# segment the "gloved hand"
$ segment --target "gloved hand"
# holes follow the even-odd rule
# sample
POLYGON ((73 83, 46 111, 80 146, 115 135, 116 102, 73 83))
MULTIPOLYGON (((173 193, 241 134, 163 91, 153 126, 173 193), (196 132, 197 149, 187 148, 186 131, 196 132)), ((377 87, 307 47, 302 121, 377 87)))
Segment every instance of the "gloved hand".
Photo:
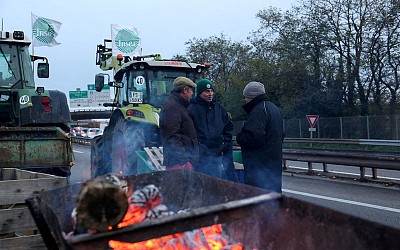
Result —
POLYGON ((179 164, 177 164, 170 166, 166 167, 166 170, 172 170, 176 169, 187 170, 193 170, 193 168, 192 164, 188 161, 183 165, 179 164))

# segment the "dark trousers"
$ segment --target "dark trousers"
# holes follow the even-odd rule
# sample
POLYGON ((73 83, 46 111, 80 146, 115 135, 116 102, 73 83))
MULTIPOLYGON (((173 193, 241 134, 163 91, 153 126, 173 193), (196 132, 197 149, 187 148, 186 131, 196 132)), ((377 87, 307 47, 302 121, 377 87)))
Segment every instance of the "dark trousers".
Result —
POLYGON ((219 178, 236 182, 238 182, 238 176, 234 167, 233 160, 233 153, 231 148, 226 150, 220 155, 214 155, 210 154, 210 150, 200 147, 200 157, 199 161, 196 165, 195 170, 202 173, 219 178))
POLYGON ((224 169, 224 176, 223 178, 234 182, 238 182, 239 181, 237 173, 234 167, 233 160, 233 152, 232 148, 229 148, 229 149, 223 152, 222 160, 222 164, 224 169))
POLYGON ((268 160, 260 164, 255 164, 256 162, 250 164, 244 165, 245 180, 245 184, 254 186, 258 187, 275 192, 282 193, 282 160, 268 160))

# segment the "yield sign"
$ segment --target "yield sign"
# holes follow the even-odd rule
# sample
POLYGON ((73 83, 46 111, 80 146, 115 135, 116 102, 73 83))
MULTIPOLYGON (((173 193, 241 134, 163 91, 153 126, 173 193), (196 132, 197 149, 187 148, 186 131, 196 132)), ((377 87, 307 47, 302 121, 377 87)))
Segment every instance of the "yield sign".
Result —
POLYGON ((309 123, 312 128, 314 127, 319 117, 319 115, 306 115, 306 117, 309 123))

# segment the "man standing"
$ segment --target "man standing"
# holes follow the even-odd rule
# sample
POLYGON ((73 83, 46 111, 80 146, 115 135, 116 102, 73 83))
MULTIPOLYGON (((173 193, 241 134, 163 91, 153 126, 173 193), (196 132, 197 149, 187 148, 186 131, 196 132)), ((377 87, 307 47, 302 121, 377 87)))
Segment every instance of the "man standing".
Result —
POLYGON ((250 82, 244 88, 243 93, 246 103, 243 107, 248 116, 244 123, 243 127, 237 136, 237 141, 241 148, 245 177, 245 183, 250 185, 281 193, 282 191, 282 152, 283 134, 283 123, 279 108, 269 101, 265 93, 265 89, 263 84, 259 82, 250 82))
POLYGON ((215 101, 214 96, 214 87, 210 80, 206 79, 202 79, 197 82, 196 97, 191 103, 189 107, 189 113, 193 120, 197 133, 199 144, 199 162, 195 165, 194 169, 199 172, 209 175, 234 181, 238 180, 233 164, 232 147, 232 142, 233 124, 225 108, 220 103, 215 101))
POLYGON ((178 77, 173 81, 174 88, 163 107, 160 116, 160 131, 163 147, 163 154, 164 160, 163 164, 167 170, 176 169, 192 169, 192 164, 196 164, 198 157, 198 144, 196 131, 192 120, 189 115, 187 108, 190 100, 193 94, 194 89, 196 85, 193 81, 185 77, 178 77))

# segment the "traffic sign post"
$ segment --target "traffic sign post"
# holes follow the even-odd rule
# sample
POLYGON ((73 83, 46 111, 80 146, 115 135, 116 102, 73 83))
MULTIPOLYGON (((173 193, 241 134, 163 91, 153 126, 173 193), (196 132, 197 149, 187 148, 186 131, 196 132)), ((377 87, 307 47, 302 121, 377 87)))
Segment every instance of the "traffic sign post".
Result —
POLYGON ((319 115, 306 115, 306 117, 310 125, 309 132, 310 130, 310 138, 313 138, 313 132, 317 131, 316 130, 316 128, 314 127, 317 121, 318 121, 319 115))

